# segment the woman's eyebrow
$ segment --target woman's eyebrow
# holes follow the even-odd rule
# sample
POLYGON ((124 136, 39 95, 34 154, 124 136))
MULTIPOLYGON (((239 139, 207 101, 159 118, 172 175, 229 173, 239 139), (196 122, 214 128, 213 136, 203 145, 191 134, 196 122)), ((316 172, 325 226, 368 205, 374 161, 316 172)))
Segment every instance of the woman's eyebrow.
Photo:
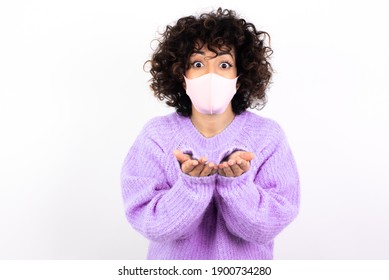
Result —
POLYGON ((195 54, 205 55, 205 52, 198 50, 194 50, 191 55, 197 55, 195 54))
MULTIPOLYGON (((229 56, 233 57, 233 54, 229 51, 221 51, 217 53, 217 56, 227 55, 231 55, 229 56)), ((192 55, 200 54, 201 55, 205 56, 205 52, 204 51, 196 50, 194 51, 193 51, 192 55)))
POLYGON ((233 55, 231 51, 221 51, 216 54, 219 56, 224 55, 228 55, 233 56, 233 55))

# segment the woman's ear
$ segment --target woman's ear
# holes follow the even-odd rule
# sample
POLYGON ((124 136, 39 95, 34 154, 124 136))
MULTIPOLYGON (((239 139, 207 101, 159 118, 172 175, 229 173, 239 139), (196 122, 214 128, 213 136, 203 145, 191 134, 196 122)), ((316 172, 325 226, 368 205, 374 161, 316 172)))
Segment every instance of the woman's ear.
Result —
POLYGON ((241 84, 239 80, 240 75, 236 76, 238 77, 236 84, 236 91, 238 91, 238 88, 239 90, 241 84))

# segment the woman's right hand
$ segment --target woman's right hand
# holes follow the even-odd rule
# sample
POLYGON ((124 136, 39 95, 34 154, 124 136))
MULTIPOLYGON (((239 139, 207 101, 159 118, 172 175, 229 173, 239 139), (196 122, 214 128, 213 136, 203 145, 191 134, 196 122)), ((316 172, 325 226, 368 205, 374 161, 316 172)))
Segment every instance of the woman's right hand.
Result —
POLYGON ((197 160, 192 158, 190 155, 186 154, 179 150, 174 150, 173 153, 176 158, 180 163, 182 172, 188 175, 196 177, 203 177, 212 175, 216 173, 218 169, 218 166, 213 163, 209 162, 207 162, 207 158, 203 157, 197 160))

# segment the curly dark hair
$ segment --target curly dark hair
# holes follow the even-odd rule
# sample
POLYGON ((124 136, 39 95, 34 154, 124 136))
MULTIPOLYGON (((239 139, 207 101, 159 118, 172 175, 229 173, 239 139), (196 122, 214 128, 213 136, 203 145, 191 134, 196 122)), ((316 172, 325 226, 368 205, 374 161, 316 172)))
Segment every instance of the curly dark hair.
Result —
POLYGON ((218 8, 216 12, 204 13, 198 17, 190 16, 180 18, 173 27, 168 25, 158 41, 158 46, 152 56, 146 63, 150 63, 151 67, 150 72, 152 76, 150 86, 155 96, 161 100, 166 100, 166 104, 176 108, 177 113, 183 116, 190 116, 192 112, 192 106, 191 101, 184 88, 184 80, 183 76, 189 67, 189 58, 195 49, 199 50, 205 43, 212 52, 227 46, 235 48, 235 53, 239 87, 232 100, 232 108, 234 113, 238 115, 248 108, 255 108, 262 109, 266 103, 266 91, 271 79, 273 70, 269 61, 273 52, 270 46, 270 35, 266 32, 257 30, 255 26, 236 16, 235 11, 226 9, 218 8), (265 44, 268 37, 268 45, 265 44))

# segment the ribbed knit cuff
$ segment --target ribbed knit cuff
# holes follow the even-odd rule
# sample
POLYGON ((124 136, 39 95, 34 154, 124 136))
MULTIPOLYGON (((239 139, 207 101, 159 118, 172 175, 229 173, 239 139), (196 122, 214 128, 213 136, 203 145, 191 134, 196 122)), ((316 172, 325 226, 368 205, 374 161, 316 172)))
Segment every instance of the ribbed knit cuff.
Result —
MULTIPOLYGON (((178 180, 181 181, 175 188, 171 189, 170 200, 181 201, 182 205, 188 207, 191 205, 194 207, 193 203, 197 205, 205 204, 207 205, 211 199, 215 188, 215 180, 216 180, 214 176, 200 177, 195 177, 191 176, 181 173, 178 180)), ((170 202, 173 203, 173 201, 170 202)))
POLYGON ((210 190, 213 192, 214 189, 216 185, 216 175, 207 176, 203 177, 198 177, 192 176, 182 173, 180 176, 186 186, 196 192, 198 192, 202 190, 202 189, 206 190, 210 190))
POLYGON ((254 201, 258 196, 258 192, 252 181, 249 171, 237 177, 227 177, 219 175, 217 178, 216 189, 219 194, 225 199, 229 200, 231 199, 233 200, 238 199, 242 201, 250 201, 250 200, 254 201))

